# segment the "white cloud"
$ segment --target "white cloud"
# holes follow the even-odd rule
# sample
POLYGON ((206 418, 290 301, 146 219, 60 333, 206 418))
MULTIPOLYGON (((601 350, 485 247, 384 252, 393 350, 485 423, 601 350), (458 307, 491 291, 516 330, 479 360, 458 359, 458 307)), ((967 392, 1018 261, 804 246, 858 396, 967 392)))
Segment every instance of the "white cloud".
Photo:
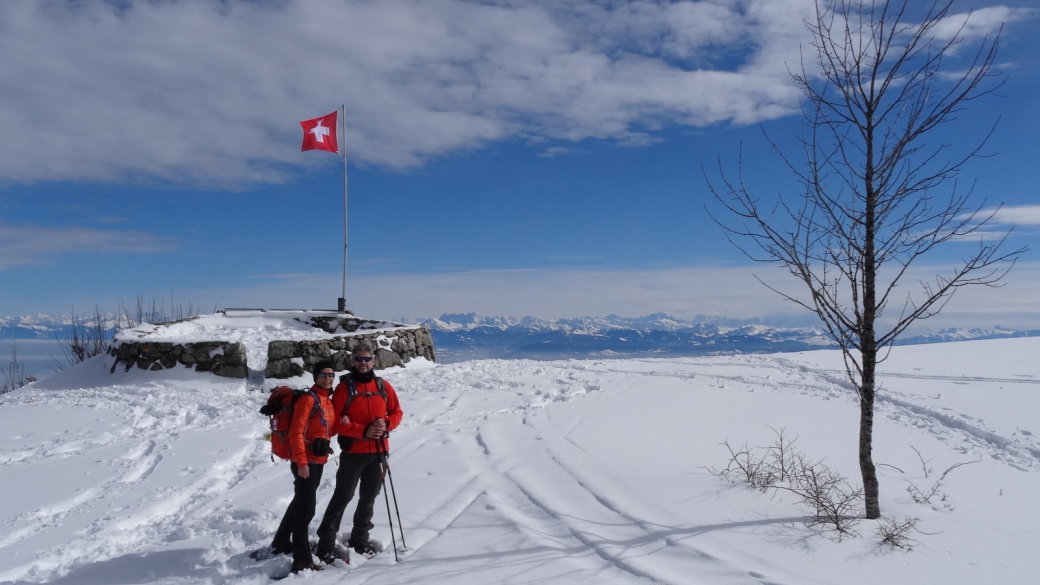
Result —
POLYGON ((26 226, 13 226, 0 224, 0 271, 14 266, 47 263, 53 256, 64 253, 117 254, 158 253, 173 250, 177 246, 173 240, 138 231, 112 231, 73 227, 53 228, 26 226))
POLYGON ((1040 227, 1040 205, 1021 205, 1017 206, 1005 206, 982 209, 973 214, 962 214, 956 218, 961 221, 973 218, 976 223, 986 219, 985 225, 974 233, 958 238, 959 241, 990 241, 1002 239, 1007 236, 1010 228, 1018 228, 1012 234, 1019 235, 1026 233, 1036 233, 1036 228, 1040 227))
POLYGON ((332 159, 324 153, 298 153, 298 123, 347 103, 348 153, 354 160, 393 167, 415 166, 430 157, 507 138, 570 141, 597 138, 638 145, 654 141, 653 130, 669 122, 702 126, 722 121, 746 124, 794 112, 800 97, 787 76, 786 61, 796 58, 811 0, 732 0, 590 4, 578 1, 476 2, 461 0, 303 1, 257 2, 246 0, 132 0, 120 1, 0 2, 0 128, 0 181, 163 179, 211 184, 285 180, 287 168, 332 159))
POLYGON ((952 39, 956 36, 967 41, 978 39, 996 34, 1006 24, 1034 17, 1038 11, 1033 9, 1023 8, 1012 8, 1005 6, 994 6, 963 13, 952 14, 939 21, 932 31, 936 38, 946 40, 952 39))
POLYGON ((555 146, 547 149, 537 156, 544 158, 554 158, 561 155, 580 153, 584 153, 585 151, 570 148, 555 146))
POLYGON ((991 208, 980 211, 977 217, 984 218, 992 215, 990 223, 1006 225, 1023 226, 1040 226, 1040 205, 1021 205, 1019 206, 1005 206, 998 208, 991 208))
MULTIPOLYGON (((755 273, 775 287, 796 295, 802 292, 798 283, 781 269, 764 265, 749 267, 691 267, 645 270, 580 270, 558 269, 518 270, 481 270, 464 272, 416 275, 349 276, 346 305, 361 316, 374 318, 431 317, 446 313, 475 313, 487 315, 537 316, 541 318, 618 315, 635 317, 663 311, 678 318, 691 318, 699 314, 737 318, 770 317, 772 322, 788 325, 816 325, 815 317, 762 286, 754 277, 755 273)), ((938 317, 920 322, 918 328, 1007 326, 1040 328, 1040 296, 1034 294, 1040 284, 1040 263, 1018 263, 1007 278, 1007 286, 1001 288, 971 287, 959 291, 938 317)), ((178 291, 178 298, 191 298, 200 307, 209 305, 270 308, 334 308, 341 287, 339 274, 296 275, 268 285, 198 291, 178 291)), ((949 273, 949 266, 921 266, 905 278, 903 291, 917 290, 918 280, 931 281, 936 273, 949 273)))

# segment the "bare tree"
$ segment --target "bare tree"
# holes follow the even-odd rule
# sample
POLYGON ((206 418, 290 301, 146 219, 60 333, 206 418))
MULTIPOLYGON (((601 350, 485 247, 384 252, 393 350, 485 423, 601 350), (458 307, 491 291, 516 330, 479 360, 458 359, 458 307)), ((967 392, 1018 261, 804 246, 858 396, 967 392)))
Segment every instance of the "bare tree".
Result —
POLYGON ((120 330, 132 328, 144 323, 161 324, 192 318, 201 314, 201 308, 196 306, 189 300, 187 307, 173 304, 173 293, 171 292, 171 313, 167 314, 164 300, 157 301, 154 296, 149 302, 141 295, 137 296, 135 308, 125 304, 121 299, 117 299, 117 311, 113 314, 107 314, 95 303, 92 315, 78 315, 72 310, 69 327, 63 332, 56 332, 55 337, 65 361, 53 358, 49 359, 49 367, 56 372, 83 362, 95 356, 108 352, 113 343, 113 335, 120 330))
POLYGON ((111 344, 111 337, 107 328, 107 317, 97 304, 95 304, 92 317, 82 316, 77 316, 73 308, 70 325, 67 331, 61 334, 55 332, 55 338, 59 345, 65 359, 65 363, 52 358, 49 365, 53 370, 58 371, 85 361, 93 357, 107 352, 111 344))
POLYGON ((0 365, 0 375, 3 379, 0 383, 0 394, 4 394, 20 388, 39 379, 28 373, 25 364, 19 360, 17 352, 17 343, 16 339, 12 339, 11 350, 11 359, 6 369, 0 365))
POLYGON ((967 203, 972 190, 958 190, 957 174, 969 160, 980 156, 988 135, 956 156, 951 144, 935 144, 935 129, 955 119, 968 103, 995 90, 1003 83, 993 69, 999 35, 984 37, 973 51, 964 53, 963 16, 950 14, 952 0, 930 5, 917 17, 909 13, 909 2, 818 0, 814 19, 806 23, 811 35, 812 58, 791 75, 806 97, 801 142, 806 160, 796 164, 772 142, 804 189, 797 195, 764 202, 750 193, 743 181, 731 182, 723 172, 720 185, 709 184, 713 194, 737 220, 721 223, 735 245, 756 261, 779 263, 806 286, 806 297, 768 288, 816 314, 843 352, 847 376, 858 389, 860 401, 859 462, 863 480, 866 518, 880 517, 879 489, 872 453, 873 416, 878 358, 913 322, 936 315, 958 288, 970 285, 997 286, 1025 248, 1003 251, 1007 232, 994 239, 983 227, 993 215, 967 203), (913 287, 906 286, 911 265, 943 243, 975 239, 979 246, 947 272, 913 287), (934 194, 945 183, 948 194, 934 194))

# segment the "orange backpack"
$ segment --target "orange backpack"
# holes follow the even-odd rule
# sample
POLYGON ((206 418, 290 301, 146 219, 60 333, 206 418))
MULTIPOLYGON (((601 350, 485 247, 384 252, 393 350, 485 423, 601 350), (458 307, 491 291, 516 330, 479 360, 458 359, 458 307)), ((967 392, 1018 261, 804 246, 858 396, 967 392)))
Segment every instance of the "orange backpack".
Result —
POLYGON ((293 419, 293 412, 296 401, 304 395, 311 394, 314 403, 312 411, 307 420, 308 426, 316 411, 323 426, 328 428, 318 397, 312 388, 303 388, 296 390, 286 386, 281 386, 272 390, 265 406, 260 409, 260 413, 270 417, 270 437, 272 454, 286 460, 290 460, 290 447, 288 435, 293 419))

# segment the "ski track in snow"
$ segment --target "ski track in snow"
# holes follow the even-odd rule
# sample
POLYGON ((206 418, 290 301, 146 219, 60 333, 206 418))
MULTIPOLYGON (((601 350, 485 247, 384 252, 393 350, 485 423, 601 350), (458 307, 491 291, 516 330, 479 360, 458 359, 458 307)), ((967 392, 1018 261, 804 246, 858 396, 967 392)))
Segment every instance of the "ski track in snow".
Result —
MULTIPOLYGON (((459 567, 494 561, 515 567, 518 583, 541 564, 568 566, 576 582, 730 583, 779 585, 787 581, 744 568, 739 557, 703 546, 694 537, 720 528, 777 524, 795 519, 785 518, 701 526, 648 499, 629 477, 589 453, 571 434, 582 418, 564 424, 547 425, 545 413, 554 406, 651 378, 720 389, 764 390, 855 403, 855 392, 839 371, 809 367, 795 359, 773 356, 732 356, 712 358, 565 361, 485 360, 390 374, 407 415, 396 435, 392 466, 417 469, 430 452, 451 451, 456 468, 430 476, 441 486, 403 509, 410 547, 400 565, 388 565, 388 553, 351 571, 328 571, 321 582, 377 583, 408 582, 412 577, 447 583, 466 575, 459 567), (445 555, 437 543, 491 518, 495 528, 520 543, 515 550, 445 555)), ((0 565, 0 581, 51 582, 83 567, 161 550, 181 541, 204 543, 209 552, 185 554, 195 568, 159 574, 155 581, 234 583, 261 583, 281 559, 253 565, 244 557, 252 548, 267 543, 292 491, 283 465, 273 470, 265 443, 257 439, 267 428, 255 411, 266 395, 235 384, 198 389, 157 383, 56 391, 30 389, 3 397, 0 407, 82 409, 110 422, 87 426, 76 436, 17 441, 0 449, 0 474, 48 465, 67 465, 71 469, 91 469, 105 479, 0 521, 0 551, 25 544, 16 561, 0 565), (55 542, 54 533, 71 530, 55 542)), ((931 434, 969 455, 987 457, 1023 471, 1040 471, 1040 445, 1030 433, 1007 437, 968 415, 921 404, 918 396, 885 390, 878 393, 878 416, 931 434)), ((903 379, 929 379, 949 382, 1038 384, 1037 380, 948 376, 898 375, 903 379)), ((331 461, 322 480, 317 517, 322 514, 336 470, 331 461)))
MULTIPOLYGON (((882 382, 881 390, 875 395, 877 412, 903 424, 919 427, 954 444, 961 444, 960 451, 984 454, 1019 469, 1040 469, 1040 443, 1033 436, 1006 437, 991 429, 982 428, 970 415, 953 412, 943 412, 899 398, 900 394, 888 392, 883 383, 884 378, 898 378, 918 380, 942 380, 957 383, 997 383, 1040 384, 1040 380, 973 376, 955 376, 879 373, 878 377, 882 382), (972 447, 962 446, 966 443, 972 447)), ((697 364, 720 366, 736 366, 786 371, 794 380, 780 381, 764 378, 754 378, 744 375, 727 376, 723 375, 658 372, 647 372, 646 375, 670 377, 689 380, 698 379, 709 383, 730 382, 760 385, 780 390, 803 392, 834 399, 857 400, 855 390, 841 370, 812 369, 786 358, 759 356, 747 356, 719 361, 700 359, 697 364)))
POLYGON ((239 445, 203 472, 187 468, 180 473, 194 479, 175 487, 150 485, 148 479, 160 469, 185 433, 221 429, 236 422, 254 427, 258 422, 251 404, 228 408, 227 393, 177 393, 174 401, 163 400, 163 396, 140 387, 115 387, 99 389, 44 392, 31 397, 33 407, 51 403, 65 408, 82 407, 106 411, 121 421, 116 432, 65 444, 46 443, 29 452, 18 452, 17 456, 0 457, 0 467, 28 460, 44 462, 72 457, 96 458, 107 478, 97 486, 48 507, 9 518, 0 525, 0 549, 56 527, 72 515, 98 516, 65 543, 38 551, 36 559, 16 569, 0 573, 0 580, 17 579, 41 582, 64 576, 83 560, 109 559, 176 540, 176 533, 205 527, 210 520, 195 514, 225 495, 262 461, 264 446, 252 441, 239 445), (136 503, 99 513, 108 503, 128 500, 136 503), (123 451, 117 456, 105 455, 106 450, 123 451))
MULTIPOLYGON (((934 376, 880 373, 878 377, 882 380, 881 390, 876 393, 875 404, 878 412, 897 422, 921 428, 950 443, 960 445, 959 450, 963 453, 983 454, 1021 470, 1040 470, 1040 444, 1032 436, 1006 437, 991 429, 985 429, 969 415, 951 411, 941 412, 933 408, 911 402, 906 395, 890 391, 884 387, 883 380, 887 378, 898 378, 920 380, 939 380, 970 383, 988 382, 993 383, 1017 383, 1036 384, 1040 381, 1016 379, 969 376, 934 376)), ((856 400, 855 390, 841 372, 834 370, 810 370, 802 366, 803 370, 813 374, 821 384, 840 390, 851 400, 856 400)))

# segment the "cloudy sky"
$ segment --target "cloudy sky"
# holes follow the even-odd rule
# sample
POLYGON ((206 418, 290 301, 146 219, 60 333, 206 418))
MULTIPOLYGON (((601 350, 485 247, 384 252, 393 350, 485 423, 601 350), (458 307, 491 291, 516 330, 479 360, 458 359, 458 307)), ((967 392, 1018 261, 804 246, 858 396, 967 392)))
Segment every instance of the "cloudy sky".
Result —
MULTIPOLYGON (((66 312, 143 296, 205 307, 332 308, 339 295, 342 245, 342 167, 336 154, 300 151, 300 122, 346 106, 350 199, 348 306, 363 316, 420 317, 467 311, 545 317, 666 312, 682 317, 705 314, 739 317, 778 315, 795 311, 757 283, 752 273, 785 286, 779 271, 747 261, 706 214, 714 209, 702 169, 716 177, 719 163, 731 174, 742 154, 746 182, 767 197, 798 188, 762 131, 784 148, 795 148, 803 103, 789 73, 810 46, 803 20, 813 14, 812 0, 617 1, 299 0, 16 0, 0 3, 0 300, 0 315, 66 312)), ((1003 27, 998 64, 1007 81, 996 95, 977 101, 936 134, 936 143, 975 144, 1000 120, 984 152, 998 156, 973 161, 960 176, 959 190, 974 182, 974 198, 983 207, 1006 206, 993 217, 992 231, 1015 227, 1011 246, 1031 245, 1003 289, 972 291, 948 306, 949 324, 1040 324, 1038 229, 1040 225, 1040 117, 1035 97, 1040 91, 1040 14, 1029 0, 993 3, 963 0, 935 34, 962 33, 967 48, 1003 27)), ((953 243, 922 268, 942 271, 977 244, 953 243)))

